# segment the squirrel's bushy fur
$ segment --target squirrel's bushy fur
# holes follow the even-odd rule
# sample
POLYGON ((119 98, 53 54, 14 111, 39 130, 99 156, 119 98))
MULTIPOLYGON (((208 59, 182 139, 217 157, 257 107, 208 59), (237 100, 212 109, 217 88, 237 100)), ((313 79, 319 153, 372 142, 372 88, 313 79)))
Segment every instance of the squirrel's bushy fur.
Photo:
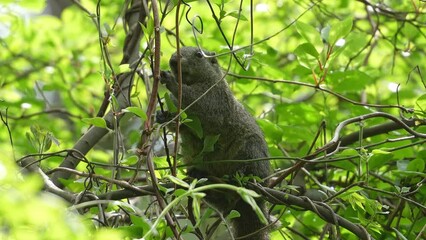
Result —
MULTIPOLYGON (((264 178, 270 174, 270 165, 268 161, 246 161, 244 160, 268 157, 268 149, 262 132, 254 119, 235 98, 224 79, 224 75, 216 59, 210 56, 215 54, 207 51, 202 52, 196 47, 184 47, 180 49, 181 57, 182 81, 182 109, 186 108, 192 104, 186 111, 187 115, 197 117, 201 124, 203 135, 201 139, 190 129, 184 125, 180 126, 181 150, 185 163, 194 164, 188 170, 188 174, 193 177, 216 177, 220 178, 226 175, 232 178, 237 173, 245 176, 252 175, 264 178), (213 150, 208 152, 202 152, 205 136, 219 136, 213 150), (221 160, 241 160, 237 162, 227 163, 222 162, 214 163, 221 160)), ((235 237, 241 237, 254 232, 259 232, 244 239, 252 239, 263 240, 269 238, 266 230, 258 230, 266 226, 259 219, 251 207, 241 199, 237 199, 235 205, 227 206, 222 210, 226 213, 233 209, 237 210, 242 216, 233 219, 233 225, 235 237)), ((172 98, 175 103, 178 96, 177 66, 179 57, 175 52, 170 59, 169 64, 172 70, 161 73, 161 81, 172 94, 172 98)), ((219 201, 210 191, 207 195, 207 200, 218 207, 224 203, 215 204, 219 201)), ((258 203, 266 215, 264 203, 260 200, 258 203)))

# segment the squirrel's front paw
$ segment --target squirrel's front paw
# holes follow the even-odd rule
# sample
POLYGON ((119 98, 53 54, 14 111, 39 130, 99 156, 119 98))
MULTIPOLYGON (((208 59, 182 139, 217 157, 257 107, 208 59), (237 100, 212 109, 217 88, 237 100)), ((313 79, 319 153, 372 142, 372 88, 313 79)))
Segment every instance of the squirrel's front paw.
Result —
POLYGON ((174 78, 171 72, 172 71, 161 71, 160 74, 160 81, 162 84, 166 84, 169 83, 174 80, 174 78))
POLYGON ((167 111, 161 112, 163 111, 157 111, 156 114, 156 122, 161 124, 169 121, 176 115, 174 114, 173 114, 167 111))

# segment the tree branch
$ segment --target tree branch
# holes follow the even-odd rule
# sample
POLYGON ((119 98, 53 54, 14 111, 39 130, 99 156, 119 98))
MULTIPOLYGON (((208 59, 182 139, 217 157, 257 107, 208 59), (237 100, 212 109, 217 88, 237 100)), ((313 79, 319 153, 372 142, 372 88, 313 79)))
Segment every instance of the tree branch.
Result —
MULTIPOLYGON (((130 8, 129 12, 137 17, 129 17, 130 20, 128 24, 132 30, 128 32, 125 41, 127 43, 133 43, 131 44, 125 44, 123 52, 123 60, 130 64, 130 65, 138 59, 139 47, 142 32, 138 22, 145 22, 146 15, 144 11, 133 12, 130 8)), ((95 146, 100 139, 108 133, 108 129, 92 126, 77 142, 72 148, 85 155, 91 149, 95 146)), ((122 91, 117 95, 118 111, 131 105, 130 104, 128 97, 131 90, 134 75, 132 71, 118 75, 118 88, 122 91)), ((68 155, 59 166, 65 168, 75 169, 81 160, 70 155, 68 155)), ((52 179, 55 185, 62 188, 63 186, 60 181, 60 179, 68 179, 72 173, 64 171, 59 171, 53 174, 52 179)), ((107 126, 112 126, 112 123, 115 119, 119 121, 123 115, 114 116, 112 109, 102 118, 107 122, 107 126)), ((133 1, 132 8, 140 7, 140 1, 133 1)), ((132 66, 135 68, 138 66, 132 66)))

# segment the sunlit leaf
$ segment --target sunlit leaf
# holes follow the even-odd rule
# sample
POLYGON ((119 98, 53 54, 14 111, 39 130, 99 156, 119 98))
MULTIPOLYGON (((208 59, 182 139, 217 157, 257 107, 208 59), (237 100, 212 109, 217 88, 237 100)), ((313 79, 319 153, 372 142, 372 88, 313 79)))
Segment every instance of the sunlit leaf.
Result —
POLYGON ((88 124, 96 126, 96 127, 107 128, 107 126, 106 122, 103 118, 97 117, 93 118, 83 118, 82 121, 88 124))

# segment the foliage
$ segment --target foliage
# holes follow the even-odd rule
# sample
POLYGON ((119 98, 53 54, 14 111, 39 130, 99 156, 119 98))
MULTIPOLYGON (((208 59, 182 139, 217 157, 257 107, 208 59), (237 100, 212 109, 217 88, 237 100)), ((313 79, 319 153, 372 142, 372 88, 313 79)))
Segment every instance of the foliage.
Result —
POLYGON ((120 238, 124 236, 105 228, 94 231, 95 230, 87 217, 86 220, 75 211, 67 211, 65 202, 57 196, 46 192, 41 192, 43 185, 42 179, 37 174, 24 174, 20 173, 13 161, 3 161, 0 164, 0 216, 1 229, 0 234, 0 239, 106 239, 115 239, 120 238))
MULTIPOLYGON (((365 228, 374 239, 426 239, 426 189, 424 184, 426 177, 426 84, 424 78, 426 3, 422 1, 347 1, 329 1, 288 0, 255 2, 253 7, 246 1, 182 1, 178 13, 179 33, 176 26, 177 1, 159 1, 159 27, 155 27, 152 0, 148 4, 150 15, 138 19, 140 1, 133 1, 133 9, 120 1, 95 1, 83 0, 63 11, 60 18, 41 13, 44 6, 43 1, 9 1, 0 4, 0 107, 2 123, 0 127, 0 238, 21 239, 40 239, 135 238, 160 239, 181 233, 185 239, 196 239, 196 235, 213 225, 215 212, 203 203, 203 191, 224 188, 235 191, 256 208, 254 198, 261 194, 270 204, 271 212, 282 224, 271 232, 272 239, 318 239, 326 234, 331 239, 357 239, 356 231, 336 220, 340 217, 365 228), (170 100, 164 88, 160 86, 159 93, 163 105, 155 105, 156 52, 161 51, 160 69, 168 69, 168 57, 176 50, 177 38, 185 45, 199 45, 218 54, 219 63, 228 74, 227 80, 235 95, 258 120, 270 148, 271 162, 275 170, 273 189, 286 196, 277 202, 264 194, 233 185, 203 185, 203 179, 189 183, 184 181, 184 166, 178 159, 176 169, 173 162, 176 149, 170 146, 172 137, 161 124, 152 124, 154 110, 170 107, 170 100), (32 162, 31 173, 23 174, 16 164, 29 155, 32 162), (68 165, 69 170, 58 167, 65 159, 74 159, 79 166, 68 165), (178 226, 170 227, 168 223, 176 221, 176 215, 183 216, 178 226), (160 32, 161 46, 155 46, 155 34, 160 32), (140 42, 129 37, 139 34, 135 29, 142 30, 140 42), (65 189, 56 189, 50 180, 65 189), (58 174, 65 179, 54 180, 58 174), (157 171, 149 171, 154 165, 157 171), (230 47, 237 51, 231 54, 230 47)), ((197 131, 198 122, 183 118, 185 122, 197 131)), ((227 225, 223 223, 215 234, 224 234, 227 225)), ((205 150, 211 150, 215 141, 213 135, 205 150)), ((238 213, 232 212, 227 218, 237 217, 238 213)), ((241 184, 248 182, 242 177, 241 184)))

